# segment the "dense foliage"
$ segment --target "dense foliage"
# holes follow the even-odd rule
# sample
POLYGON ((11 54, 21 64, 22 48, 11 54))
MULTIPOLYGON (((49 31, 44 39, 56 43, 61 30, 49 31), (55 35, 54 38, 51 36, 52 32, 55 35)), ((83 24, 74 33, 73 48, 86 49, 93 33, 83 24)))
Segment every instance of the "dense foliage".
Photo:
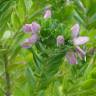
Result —
POLYGON ((96 21, 96 0, 0 0, 0 96, 96 96, 96 68, 96 21), (79 44, 80 46, 76 45, 78 40, 76 41, 77 36, 73 38, 72 35, 72 29, 74 32, 74 25, 77 29, 75 30, 79 31, 80 38, 78 37, 82 42, 78 42, 83 44, 79 44), (70 59, 70 54, 74 57, 76 56, 76 60, 70 59), (29 28, 31 23, 37 28, 32 27, 31 29, 29 28), (46 15, 46 9, 49 14, 49 19, 46 15), (82 53, 87 53, 85 54, 78 54, 78 49, 82 53), (25 32, 29 30, 33 30, 31 33, 25 32), (85 41, 81 40, 84 35, 85 41), (37 32, 36 34, 32 33, 34 30, 37 32), (69 52, 69 56, 65 55, 69 52), (86 45, 84 42, 87 42, 86 45), (26 25, 27 27, 28 29, 26 29, 26 25), (72 55, 74 53, 75 55, 72 55))

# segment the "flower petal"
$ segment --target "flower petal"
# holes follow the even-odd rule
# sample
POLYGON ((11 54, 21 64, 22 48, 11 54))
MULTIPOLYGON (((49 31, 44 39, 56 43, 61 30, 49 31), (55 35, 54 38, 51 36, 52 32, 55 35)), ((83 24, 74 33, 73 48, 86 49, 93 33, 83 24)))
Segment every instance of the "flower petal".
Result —
POLYGON ((31 46, 31 42, 29 42, 29 38, 25 39, 25 41, 20 45, 24 48, 30 48, 31 46))
POLYGON ((31 26, 31 30, 34 35, 35 33, 40 32, 40 25, 36 22, 32 22, 31 26))
POLYGON ((23 31, 27 33, 31 32, 31 24, 25 24, 23 27, 23 31))
POLYGON ((29 42, 33 43, 32 44, 37 42, 38 40, 39 39, 37 34, 33 34, 31 37, 30 39, 29 37, 29 42))
POLYGON ((77 59, 75 53, 71 51, 69 51, 68 53, 67 51, 66 57, 69 63, 72 64, 77 64, 77 59))
POLYGON ((83 59, 85 57, 86 53, 84 50, 83 50, 78 46, 76 46, 76 50, 80 58, 83 59))
POLYGON ((84 44, 89 41, 89 37, 85 36, 81 36, 77 38, 74 38, 73 41, 75 45, 80 45, 84 44))
POLYGON ((33 34, 31 38, 24 39, 26 40, 20 45, 24 48, 29 48, 33 45, 31 44, 35 44, 38 40, 38 38, 37 34, 33 34))
POLYGON ((79 24, 75 24, 71 29, 72 33, 72 37, 75 38, 79 35, 80 28, 79 24))

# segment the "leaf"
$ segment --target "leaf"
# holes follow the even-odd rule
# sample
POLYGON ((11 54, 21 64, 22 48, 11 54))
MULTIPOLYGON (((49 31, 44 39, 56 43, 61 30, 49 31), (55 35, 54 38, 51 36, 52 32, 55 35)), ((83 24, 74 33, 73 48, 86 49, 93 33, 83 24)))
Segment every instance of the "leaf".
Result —
POLYGON ((29 12, 33 4, 32 0, 24 0, 27 12, 28 10, 29 12))
MULTIPOLYGON (((30 94, 34 94, 36 89, 35 90, 36 86, 36 81, 33 71, 29 66, 26 71, 27 80, 29 88, 30 88, 30 92, 33 92, 30 94)), ((38 87, 39 87, 39 86, 38 85, 38 87)))
POLYGON ((94 79, 90 79, 88 80, 87 80, 83 82, 82 81, 81 88, 86 89, 96 88, 96 80, 94 79))

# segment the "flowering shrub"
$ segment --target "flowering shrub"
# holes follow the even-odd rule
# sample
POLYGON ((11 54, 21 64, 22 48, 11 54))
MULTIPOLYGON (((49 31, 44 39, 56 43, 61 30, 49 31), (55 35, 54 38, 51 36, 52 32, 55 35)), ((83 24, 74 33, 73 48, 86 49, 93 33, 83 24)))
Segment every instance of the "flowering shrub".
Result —
POLYGON ((81 0, 1 0, 0 3, 0 60, 0 96, 95 96, 96 92, 95 90, 96 86, 96 28, 95 24, 96 22, 95 18, 96 6, 96 0, 89 0, 85 1, 81 0))

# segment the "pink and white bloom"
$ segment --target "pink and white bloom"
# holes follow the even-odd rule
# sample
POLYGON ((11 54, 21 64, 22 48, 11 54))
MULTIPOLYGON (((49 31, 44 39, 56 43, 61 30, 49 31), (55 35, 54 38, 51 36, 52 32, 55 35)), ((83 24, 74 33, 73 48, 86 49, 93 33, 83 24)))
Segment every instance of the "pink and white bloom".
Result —
POLYGON ((62 45, 64 45, 64 37, 61 35, 60 34, 57 38, 57 45, 58 47, 62 45))
POLYGON ((51 16, 52 14, 50 9, 48 9, 45 11, 44 18, 45 19, 51 18, 51 16))

